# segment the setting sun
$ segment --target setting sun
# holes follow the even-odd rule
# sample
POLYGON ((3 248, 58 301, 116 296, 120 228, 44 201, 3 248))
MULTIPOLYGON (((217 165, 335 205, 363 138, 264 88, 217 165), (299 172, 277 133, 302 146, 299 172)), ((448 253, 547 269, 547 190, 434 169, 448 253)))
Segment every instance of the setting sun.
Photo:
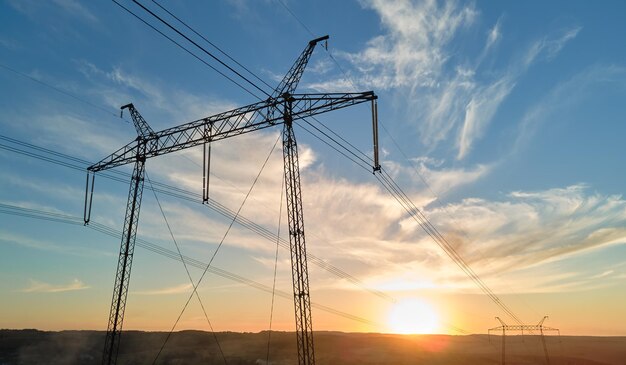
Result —
POLYGON ((439 321, 437 313, 430 304, 422 300, 413 298, 414 299, 404 299, 394 305, 391 310, 388 317, 388 325, 391 332, 401 334, 426 334, 435 333, 439 328, 439 321))

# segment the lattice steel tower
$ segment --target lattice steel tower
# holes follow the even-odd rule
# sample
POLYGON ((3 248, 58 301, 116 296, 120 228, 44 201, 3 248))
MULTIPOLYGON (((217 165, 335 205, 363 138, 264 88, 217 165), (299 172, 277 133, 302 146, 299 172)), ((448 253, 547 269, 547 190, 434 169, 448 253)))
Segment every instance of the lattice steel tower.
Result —
POLYGON ((85 225, 90 219, 95 173, 134 162, 134 171, 131 180, 122 239, 102 363, 107 365, 116 363, 127 297, 144 180, 145 162, 149 158, 201 145, 205 146, 205 162, 208 143, 283 124, 283 151, 291 257, 298 356, 298 364, 303 365, 314 365, 315 361, 303 212, 297 144, 292 125, 296 120, 371 101, 374 145, 374 171, 379 171, 377 121, 377 97, 372 91, 356 93, 334 93, 294 94, 295 90, 315 47, 319 42, 327 40, 329 36, 323 36, 310 42, 269 98, 259 102, 157 132, 153 131, 131 103, 121 108, 129 110, 138 134, 137 138, 102 160, 88 168, 85 201, 85 225))

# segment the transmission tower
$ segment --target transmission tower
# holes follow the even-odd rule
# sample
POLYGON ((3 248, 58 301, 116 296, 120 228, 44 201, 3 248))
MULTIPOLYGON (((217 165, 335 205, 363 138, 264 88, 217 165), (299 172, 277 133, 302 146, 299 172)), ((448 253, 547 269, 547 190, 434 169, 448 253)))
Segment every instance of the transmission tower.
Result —
POLYGON ((488 335, 490 335, 492 331, 502 331, 502 337, 501 364, 505 365, 505 357, 506 335, 506 331, 513 331, 520 332, 524 335, 524 331, 528 332, 539 331, 541 339, 545 357, 545 361, 547 365, 550 365, 549 355, 544 335, 544 332, 549 331, 556 331, 560 337, 560 330, 555 328, 549 327, 544 326, 543 324, 546 319, 548 319, 548 316, 544 316, 541 321, 536 324, 532 325, 526 325, 522 324, 516 325, 508 325, 502 321, 499 317, 495 317, 501 324, 501 326, 495 327, 488 330, 488 335))
MULTIPOLYGON (((102 363, 108 365, 116 363, 118 354, 138 223, 144 179, 146 159, 204 144, 205 160, 208 143, 283 124, 283 154, 288 217, 298 357, 298 365, 314 365, 315 361, 303 212, 297 145, 292 122, 308 117, 371 101, 374 145, 374 171, 379 171, 377 119, 377 97, 372 91, 353 93, 324 93, 294 94, 295 90, 316 45, 330 37, 325 36, 311 40, 269 98, 262 101, 157 132, 153 131, 131 103, 121 108, 128 109, 138 134, 137 138, 87 169, 84 218, 85 224, 89 223, 91 212, 95 175, 98 172, 134 162, 134 169, 130 186, 122 239, 102 363)), ((208 197, 203 193, 203 200, 208 197)))

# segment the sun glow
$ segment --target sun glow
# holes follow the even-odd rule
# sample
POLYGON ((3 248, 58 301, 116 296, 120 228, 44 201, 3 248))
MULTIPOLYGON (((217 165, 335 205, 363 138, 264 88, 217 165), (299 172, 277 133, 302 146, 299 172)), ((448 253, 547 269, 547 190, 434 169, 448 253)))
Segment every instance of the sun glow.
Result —
POLYGON ((394 305, 391 310, 388 317, 388 326, 391 332, 401 334, 425 334, 436 333, 439 328, 439 320, 436 311, 426 302, 422 300, 413 298, 411 299, 404 299, 394 305))

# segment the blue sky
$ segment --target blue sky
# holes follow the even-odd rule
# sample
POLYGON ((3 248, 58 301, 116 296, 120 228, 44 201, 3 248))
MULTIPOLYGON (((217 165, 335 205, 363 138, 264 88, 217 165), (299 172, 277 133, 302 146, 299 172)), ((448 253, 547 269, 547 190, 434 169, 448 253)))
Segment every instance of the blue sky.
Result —
MULTIPOLYGON (((531 323, 547 314, 564 333, 625 335, 623 307, 626 281, 626 202, 623 197, 626 76, 626 5, 622 2, 450 2, 394 0, 319 2, 235 0, 184 4, 164 0, 162 4, 267 82, 275 86, 311 38, 329 33, 328 51, 318 46, 300 84, 299 92, 374 90, 378 94, 382 165, 492 289, 501 295, 522 318, 531 323), (579 318, 581 308, 590 318, 579 318)), ((132 102, 156 131, 258 100, 139 22, 113 2, 35 1, 0 2, 0 98, 2 135, 94 162, 135 138, 134 127, 118 115, 119 106, 132 102)), ((422 298, 438 308, 441 321, 477 333, 489 327, 498 311, 406 214, 367 171, 361 170, 302 129, 298 129, 309 252, 358 278, 366 286, 399 298, 422 298)), ((106 321, 119 241, 86 228, 4 214, 0 218, 0 291, 9 304, 0 311, 0 326, 15 328, 103 328, 106 321)), ((0 149, 0 203, 76 216, 82 216, 84 173, 0 149)), ((125 327, 143 329, 167 329, 191 289, 182 264, 137 248, 125 327)), ((215 200, 236 211, 278 136, 278 128, 215 144, 211 193, 215 200)), ((213 275, 201 287, 201 296, 211 303, 216 329, 261 330, 268 326, 270 296, 266 293, 213 275), (244 305, 252 300, 263 304, 251 309, 244 305)), ((200 204, 158 196, 184 254, 207 262, 230 221, 200 204)), ((235 224, 214 265, 272 287, 275 244, 235 224)), ((311 294, 314 302, 381 323, 392 305, 311 264, 311 294), (353 300, 363 304, 357 308, 346 305, 353 300)), ((281 200, 282 159, 279 147, 275 149, 241 214, 271 231, 277 233, 281 200)), ((151 179, 201 193, 201 150, 195 149, 148 161, 147 170, 151 179)), ((372 151, 369 108, 359 106, 319 116, 319 120, 368 154, 372 151)), ((128 185, 98 178, 93 219, 121 230, 128 185)), ((140 237, 175 251, 152 191, 145 190, 139 233, 140 237)), ((314 310, 315 328, 353 331, 388 331, 386 327, 365 325, 314 310)), ((290 293, 288 251, 279 251, 277 288, 290 293)), ((282 299, 277 310, 277 328, 292 329, 291 302, 282 299)), ((181 327, 204 328, 197 308, 191 308, 181 327)), ((132 2, 121 2, 147 18, 132 2)), ((443 324, 440 332, 455 333, 443 324)))

